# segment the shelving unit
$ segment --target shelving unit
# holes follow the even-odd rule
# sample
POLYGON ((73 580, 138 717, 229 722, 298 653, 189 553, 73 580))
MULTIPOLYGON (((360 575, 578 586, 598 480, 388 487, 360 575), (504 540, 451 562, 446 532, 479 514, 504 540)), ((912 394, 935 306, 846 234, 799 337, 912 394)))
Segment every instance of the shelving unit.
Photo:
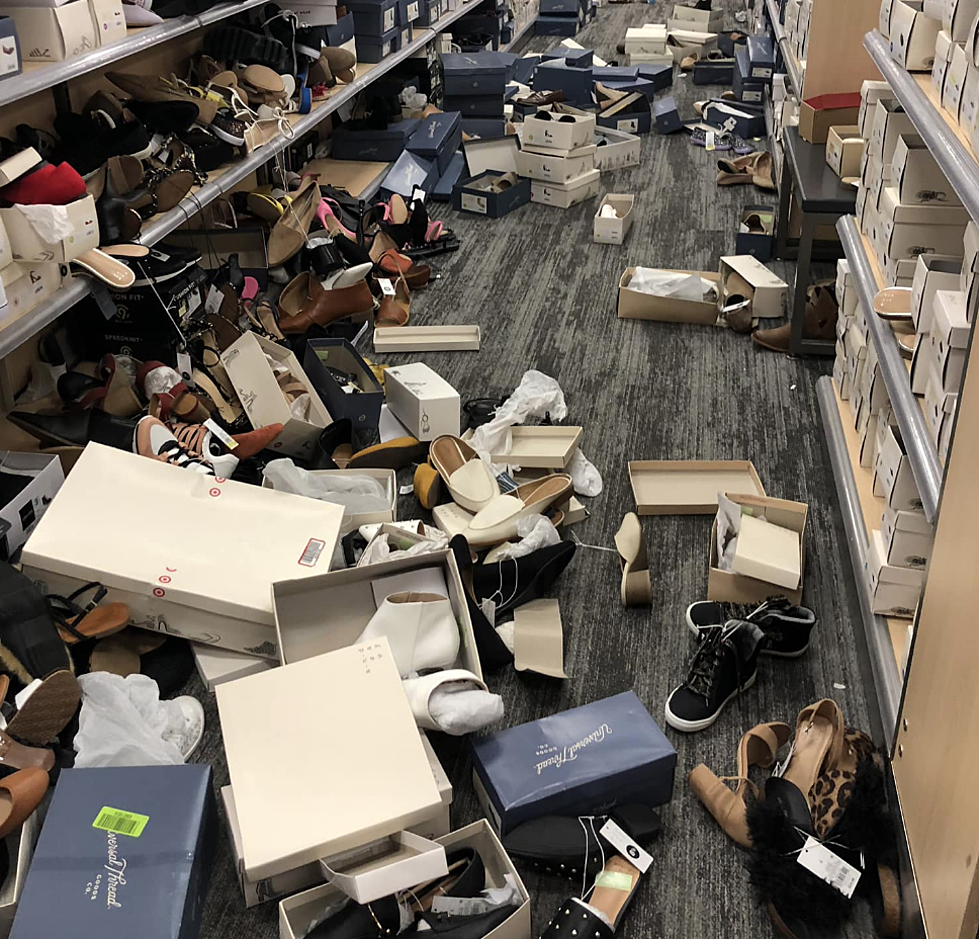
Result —
POLYGON ((854 429, 849 407, 841 400, 831 377, 825 376, 817 380, 817 393, 847 539, 862 623, 871 661, 877 698, 888 747, 892 745, 897 722, 902 686, 901 662, 909 620, 883 617, 873 613, 869 583, 866 570, 869 530, 879 525, 884 501, 873 495, 873 470, 859 465, 860 441, 854 429))
POLYGON ((937 515, 943 471, 935 445, 929 434, 920 402, 911 392, 908 369, 900 352, 895 334, 888 324, 873 314, 873 299, 876 293, 886 285, 872 252, 858 229, 854 216, 845 216, 838 221, 837 228, 864 311, 869 333, 876 349, 882 374, 923 504, 923 510, 929 521, 934 522, 937 515))
POLYGON ((802 90, 802 84, 800 76, 800 67, 797 59, 789 44, 783 26, 780 21, 778 8, 776 0, 765 0, 766 7, 773 30, 776 42, 781 52, 788 77, 796 94, 801 96, 802 90))
MULTIPOLYGON (((313 129, 346 102, 435 38, 437 34, 473 7, 473 1, 443 16, 435 27, 422 29, 410 44, 376 64, 358 64, 358 77, 352 84, 335 86, 327 99, 315 104, 307 115, 290 114, 288 120, 294 131, 292 139, 280 136, 234 163, 212 174, 207 183, 193 190, 173 209, 155 217, 144 224, 138 241, 149 246, 155 244, 274 157, 296 139, 313 129)), ((89 282, 85 278, 73 277, 51 298, 16 318, 0 323, 0 357, 4 356, 49 324, 89 293, 89 282)), ((139 48, 130 49, 127 41, 117 44, 126 50, 109 61, 114 61, 147 48, 140 36, 139 48)), ((235 13, 257 3, 248 0, 243 4, 235 4, 235 13)), ((100 61, 74 74, 82 74, 107 63, 100 61)), ((23 91, 22 98, 38 89, 23 91)), ((213 15, 218 8, 208 11, 213 15)))

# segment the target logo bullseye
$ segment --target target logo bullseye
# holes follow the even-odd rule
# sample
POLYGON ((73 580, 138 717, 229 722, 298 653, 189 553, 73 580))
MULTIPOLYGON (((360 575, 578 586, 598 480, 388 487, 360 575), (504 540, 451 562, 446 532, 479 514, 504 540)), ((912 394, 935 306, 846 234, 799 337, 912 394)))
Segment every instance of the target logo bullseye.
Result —
POLYGON ((218 487, 214 487, 209 490, 210 497, 217 497, 221 495, 221 491, 218 487))
POLYGON ((160 587, 158 587, 153 589, 153 595, 158 598, 162 598, 166 595, 166 591, 160 587))

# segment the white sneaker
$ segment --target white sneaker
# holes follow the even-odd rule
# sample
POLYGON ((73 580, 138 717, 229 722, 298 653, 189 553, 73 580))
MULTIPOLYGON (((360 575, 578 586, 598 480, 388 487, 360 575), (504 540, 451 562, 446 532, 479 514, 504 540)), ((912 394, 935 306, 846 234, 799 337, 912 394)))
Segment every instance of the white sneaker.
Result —
POLYGON ((200 459, 194 456, 178 442, 171 430, 158 418, 151 416, 145 416, 136 425, 133 443, 133 452, 204 475, 214 475, 212 468, 200 459))
POLYGON ((383 602, 356 641, 360 643, 382 636, 388 639, 399 673, 402 677, 426 669, 445 668, 455 663, 460 647, 459 628, 452 610, 451 602, 442 595, 429 593, 401 592, 390 595, 383 602))

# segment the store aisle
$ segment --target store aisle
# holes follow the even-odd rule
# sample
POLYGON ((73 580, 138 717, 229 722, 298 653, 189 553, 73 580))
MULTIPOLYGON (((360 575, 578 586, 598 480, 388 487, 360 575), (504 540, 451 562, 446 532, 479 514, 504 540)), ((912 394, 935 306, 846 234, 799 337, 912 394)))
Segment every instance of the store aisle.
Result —
MULTIPOLYGON (((689 737, 667 730, 680 756, 673 801, 663 812, 664 833, 652 850, 655 861, 618 934, 639 939, 758 938, 772 932, 767 914, 752 902, 742 853, 727 840, 686 786, 686 773, 702 760, 720 775, 735 772, 735 747, 742 732, 763 719, 793 722, 801 707, 824 696, 839 700, 849 723, 869 729, 868 698, 857 661, 855 607, 847 598, 849 568, 816 398, 815 379, 829 370, 829 360, 797 361, 759 349, 746 337, 707 327, 619 320, 614 316, 618 278, 627 265, 716 270, 719 255, 733 252, 738 208, 749 202, 772 202, 774 196, 748 187, 717 189, 712 156, 689 144, 685 134, 663 139, 654 133, 644 138, 642 165, 602 176, 602 192, 637 193, 637 218, 625 246, 598 246, 590 238, 597 199, 568 210, 529 205, 498 221, 443 210, 440 214, 462 239, 462 250, 437 267, 442 278, 413 298, 413 324, 478 323, 483 333, 481 352, 379 357, 392 364, 421 357, 461 391, 463 398, 509 393, 529 367, 557 378, 566 394, 569 422, 584 425, 583 449, 604 476, 605 492, 587 503, 592 517, 574 528, 582 541, 608 547, 624 513, 635 508, 625 465, 629 459, 752 459, 769 495, 809 502, 806 601, 820 619, 810 651, 798 661, 763 658, 756 686, 727 709, 714 727, 689 737)), ((564 626, 566 682, 508 671, 489 682, 505 698, 507 727, 633 688, 661 724, 664 700, 685 673, 695 645, 683 620, 686 605, 704 597, 710 517, 649 517, 642 521, 654 588, 653 609, 621 609, 617 555, 581 548, 557 588, 564 626)), ((278 935, 276 903, 245 911, 222 830, 201 939, 270 939, 278 935)), ((666 19, 671 4, 605 6, 577 41, 611 60, 627 26, 666 19)), ((452 816, 456 827, 480 816, 463 752, 455 761, 437 744, 455 788, 452 816)), ((574 885, 526 871, 523 878, 533 898, 535 936, 574 885)), ((208 731, 196 759, 214 764, 217 785, 228 783, 214 699, 193 678, 186 692, 199 695, 208 711, 208 731)), ((677 74, 673 90, 684 116, 693 116, 693 100, 708 96, 677 74)), ((846 936, 871 936, 870 920, 862 909, 846 936)), ((269 812, 282 814, 282 824, 303 824, 270 794, 269 812)), ((309 747, 330 747, 329 723, 309 747)), ((551 49, 557 38, 532 39, 530 49, 551 49)), ((400 517, 408 517, 415 499, 407 497, 400 517)), ((772 265, 788 280, 789 266, 772 265)))

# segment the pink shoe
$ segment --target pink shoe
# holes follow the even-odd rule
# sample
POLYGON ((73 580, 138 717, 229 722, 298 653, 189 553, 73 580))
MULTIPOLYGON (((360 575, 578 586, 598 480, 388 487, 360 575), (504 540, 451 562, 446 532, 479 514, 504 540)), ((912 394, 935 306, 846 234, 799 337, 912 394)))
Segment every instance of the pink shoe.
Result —
POLYGON ((344 226, 326 199, 322 199, 316 211, 316 216, 324 229, 332 232, 337 230, 350 240, 357 242, 356 235, 344 226), (328 217, 334 221, 332 227, 327 221, 328 217))

